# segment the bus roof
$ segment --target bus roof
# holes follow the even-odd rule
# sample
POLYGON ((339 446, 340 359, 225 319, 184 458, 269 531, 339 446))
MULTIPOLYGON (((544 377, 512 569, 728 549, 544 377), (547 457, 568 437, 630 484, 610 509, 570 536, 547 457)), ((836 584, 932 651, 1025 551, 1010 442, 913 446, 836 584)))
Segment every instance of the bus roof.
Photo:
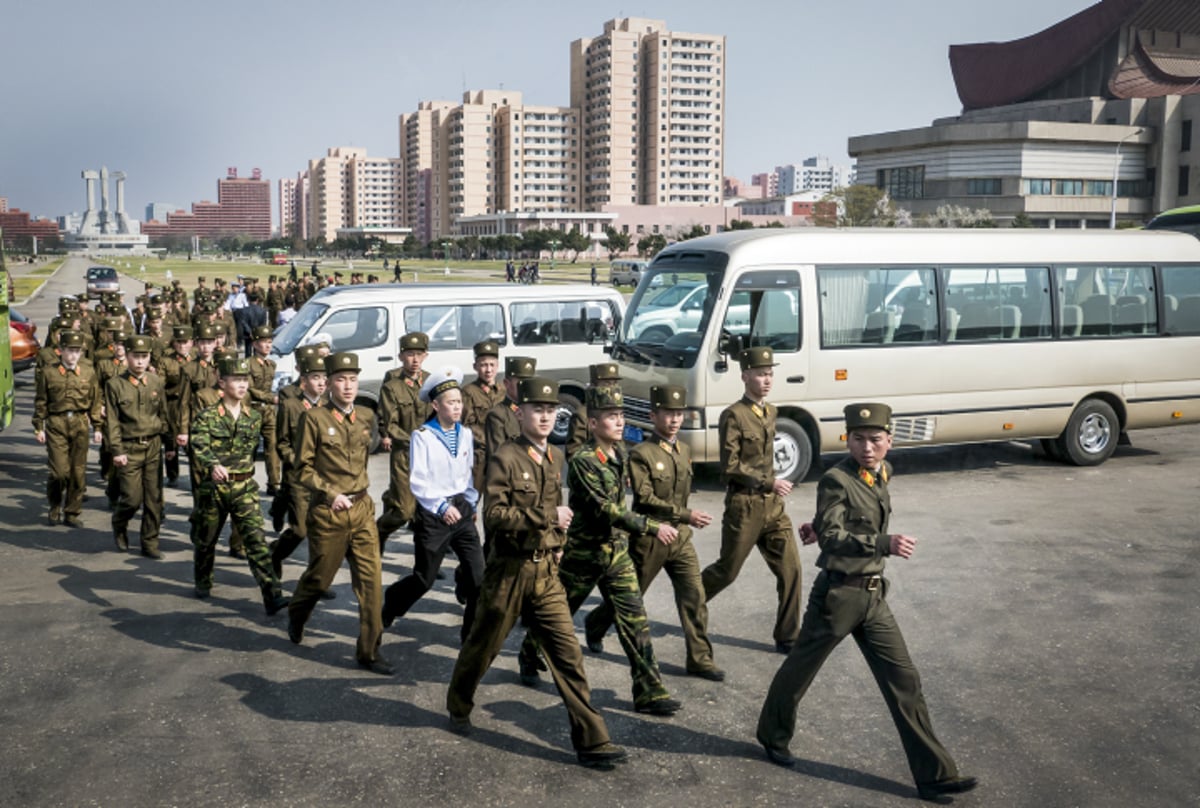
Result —
POLYGON ((739 264, 777 265, 814 264, 954 264, 959 262, 1013 264, 1200 262, 1200 241, 1189 235, 1167 231, 1105 230, 955 229, 833 228, 803 227, 731 231, 672 244, 657 255, 654 264, 671 259, 700 259, 705 252, 726 253, 739 264))
POLYGON ((349 302, 370 301, 383 297, 399 300, 418 300, 423 303, 431 301, 459 302, 471 298, 491 302, 505 300, 542 300, 559 297, 621 297, 620 293, 607 287, 587 284, 543 284, 537 285, 488 283, 481 284, 420 282, 416 283, 390 283, 356 284, 323 288, 311 300, 326 301, 335 298, 349 302))

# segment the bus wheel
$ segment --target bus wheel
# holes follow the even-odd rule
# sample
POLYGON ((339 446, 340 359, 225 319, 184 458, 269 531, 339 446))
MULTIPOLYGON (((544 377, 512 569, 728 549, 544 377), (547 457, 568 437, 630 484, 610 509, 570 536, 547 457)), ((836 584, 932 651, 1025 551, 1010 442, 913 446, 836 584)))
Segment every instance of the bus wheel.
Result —
POLYGON ((582 411, 583 407, 581 403, 575 396, 565 393, 560 393, 554 428, 549 438, 550 443, 562 446, 566 444, 569 437, 570 425, 573 414, 582 411))
POLYGON ((779 417, 776 422, 776 432, 774 446, 774 462, 776 477, 795 483, 802 481, 807 475, 812 463, 813 450, 812 443, 806 431, 792 419, 779 417))
POLYGON ((1064 458, 1075 465, 1084 466, 1098 465, 1108 459, 1115 450, 1120 435, 1120 424, 1112 407, 1100 399, 1087 399, 1078 406, 1071 416, 1063 433, 1058 439, 1059 449, 1064 458))

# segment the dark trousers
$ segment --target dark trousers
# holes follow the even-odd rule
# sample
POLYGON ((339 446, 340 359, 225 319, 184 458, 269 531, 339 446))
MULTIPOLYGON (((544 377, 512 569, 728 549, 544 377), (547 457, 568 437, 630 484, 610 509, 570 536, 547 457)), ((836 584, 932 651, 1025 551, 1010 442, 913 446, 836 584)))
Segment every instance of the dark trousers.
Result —
POLYGON ((786 749, 794 734, 798 705, 829 654, 848 635, 853 636, 877 683, 900 735, 915 783, 922 784, 958 777, 956 764, 935 736, 922 691, 919 675, 908 653, 903 637, 886 601, 886 585, 872 591, 852 586, 831 586, 828 574, 822 572, 813 585, 798 640, 773 679, 760 714, 756 738, 765 746, 779 750, 786 749))
POLYGON ((79 517, 82 511, 83 498, 86 487, 86 462, 91 431, 87 416, 72 414, 49 415, 44 426, 48 453, 48 466, 49 470, 47 490, 50 513, 56 515, 60 509, 66 517, 79 517))
POLYGON ((460 636, 464 642, 469 634, 475 613, 479 589, 483 579, 484 560, 479 537, 472 516, 465 516, 453 525, 446 524, 439 516, 418 505, 414 521, 414 571, 385 589, 383 610, 386 615, 401 617, 432 587, 447 551, 452 550, 461 563, 455 577, 459 598, 466 601, 460 636))

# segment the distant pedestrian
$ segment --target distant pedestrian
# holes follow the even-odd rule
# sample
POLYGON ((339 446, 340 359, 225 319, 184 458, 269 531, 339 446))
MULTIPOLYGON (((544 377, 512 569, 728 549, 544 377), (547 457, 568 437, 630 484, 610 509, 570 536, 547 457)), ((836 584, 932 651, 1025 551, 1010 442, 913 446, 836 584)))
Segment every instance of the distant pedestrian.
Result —
POLYGON ((591 284, 594 286, 598 284, 598 272, 596 264, 593 262, 590 269, 590 274, 591 284))

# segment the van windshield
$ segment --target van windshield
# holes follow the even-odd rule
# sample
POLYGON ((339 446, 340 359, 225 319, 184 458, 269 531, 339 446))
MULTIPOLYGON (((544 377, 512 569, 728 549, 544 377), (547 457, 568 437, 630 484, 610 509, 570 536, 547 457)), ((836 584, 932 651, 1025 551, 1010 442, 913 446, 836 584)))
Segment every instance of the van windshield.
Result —
POLYGON ((684 265, 658 260, 647 270, 630 303, 621 331, 621 341, 614 349, 614 358, 638 363, 671 367, 690 367, 694 365, 724 277, 723 268, 697 266, 693 260, 684 265))
POLYGON ((296 315, 275 335, 271 351, 281 357, 293 352, 299 345, 301 340, 328 309, 328 305, 310 301, 304 305, 296 315))

